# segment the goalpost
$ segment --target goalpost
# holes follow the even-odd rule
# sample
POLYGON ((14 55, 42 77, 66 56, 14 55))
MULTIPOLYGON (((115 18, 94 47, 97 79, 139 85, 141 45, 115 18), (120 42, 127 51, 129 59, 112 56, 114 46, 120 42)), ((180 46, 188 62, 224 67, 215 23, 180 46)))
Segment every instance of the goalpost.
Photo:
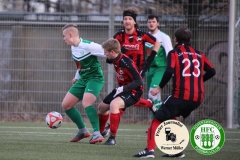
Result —
POLYGON ((233 103, 234 101, 233 108, 233 128, 238 128, 239 126, 240 120, 239 116, 240 106, 240 10, 240 3, 238 0, 237 4, 238 2, 236 9, 236 20, 235 29, 234 54, 234 89, 233 94, 234 92, 233 99, 233 103))
POLYGON ((238 116, 239 104, 239 84, 240 74, 239 65, 240 53, 239 48, 240 42, 239 37, 240 39, 240 24, 239 26, 240 19, 240 15, 239 11, 240 7, 240 2, 238 1, 232 0, 231 2, 230 0, 229 19, 229 23, 228 52, 228 75, 227 102, 227 128, 235 128, 239 127, 238 116))

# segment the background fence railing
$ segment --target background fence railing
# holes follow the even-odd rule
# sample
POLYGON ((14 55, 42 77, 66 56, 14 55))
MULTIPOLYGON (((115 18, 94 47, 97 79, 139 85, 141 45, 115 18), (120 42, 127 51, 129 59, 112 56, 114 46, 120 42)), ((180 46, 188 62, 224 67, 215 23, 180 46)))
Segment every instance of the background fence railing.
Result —
MULTIPOLYGON (((226 125, 227 82, 228 54, 228 1, 219 0, 207 2, 199 0, 196 4, 186 0, 174 1, 147 1, 141 0, 133 4, 132 1, 113 1, 114 13, 109 13, 109 2, 102 0, 96 0, 94 4, 88 3, 85 1, 50 1, 39 1, 30 0, 30 9, 37 5, 42 6, 42 11, 36 10, 26 9, 26 3, 21 1, 11 1, 12 7, 4 8, 10 1, 0 0, 0 12, 0 25, 0 77, 1 81, 0 86, 0 121, 44 121, 46 113, 54 110, 62 113, 64 117, 65 121, 69 121, 61 108, 61 103, 63 98, 71 85, 71 81, 75 73, 75 65, 71 57, 70 49, 63 41, 61 28, 68 23, 74 23, 78 24, 81 37, 91 40, 95 42, 101 43, 109 38, 109 15, 114 14, 114 33, 121 28, 122 10, 128 6, 134 6, 139 8, 140 14, 137 19, 141 29, 147 31, 146 22, 147 15, 151 13, 156 13, 160 19, 160 29, 169 35, 174 45, 174 30, 181 25, 186 25, 192 30, 193 34, 192 45, 199 50, 205 52, 210 61, 214 64, 217 72, 214 78, 205 83, 205 88, 206 92, 204 101, 200 108, 193 112, 190 117, 185 120, 185 124, 192 124, 202 119, 208 118, 216 120, 223 125, 226 125), (64 11, 60 4, 69 2, 69 6, 75 7, 75 10, 64 11), (46 3, 52 2, 46 14, 46 3), (76 9, 76 4, 83 6, 89 6, 76 9), (58 2, 61 10, 55 8, 58 2)), ((240 54, 239 49, 240 25, 236 23, 235 38, 235 78, 235 90, 234 123, 238 124, 240 119, 239 92, 239 60, 240 54)), ((123 116, 122 123, 149 123, 151 116, 150 112, 145 109, 137 107, 130 107, 123 116)), ((103 58, 99 58, 101 62, 105 77, 105 85, 95 105, 97 105, 108 93, 107 88, 107 84, 111 84, 116 85, 114 78, 109 80, 108 76, 115 73, 108 73, 108 66, 103 58)), ((162 100, 171 92, 171 82, 163 89, 162 100)), ((77 106, 86 119, 86 116, 80 102, 77 106)), ((236 20, 240 18, 239 11, 240 7, 238 2, 237 7, 236 20)), ((147 98, 147 90, 145 90, 144 97, 147 98)))

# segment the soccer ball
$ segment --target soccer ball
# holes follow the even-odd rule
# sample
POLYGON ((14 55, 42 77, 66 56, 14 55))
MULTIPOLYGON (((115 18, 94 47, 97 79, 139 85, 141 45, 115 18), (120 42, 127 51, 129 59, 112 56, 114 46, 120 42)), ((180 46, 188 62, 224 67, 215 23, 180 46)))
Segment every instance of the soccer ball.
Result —
POLYGON ((55 111, 51 111, 53 112, 48 113, 46 117, 46 123, 51 129, 55 129, 60 127, 62 123, 63 118, 62 118, 61 114, 55 111))

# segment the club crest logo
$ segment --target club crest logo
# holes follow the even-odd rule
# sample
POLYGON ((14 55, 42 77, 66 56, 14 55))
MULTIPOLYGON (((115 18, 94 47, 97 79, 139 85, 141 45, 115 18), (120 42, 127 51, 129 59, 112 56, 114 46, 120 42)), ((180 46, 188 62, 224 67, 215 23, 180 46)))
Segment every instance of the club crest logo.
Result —
POLYGON ((207 119, 205 120, 199 121, 198 123, 194 125, 192 129, 190 134, 190 138, 191 144, 196 151, 201 154, 207 155, 211 155, 214 154, 219 151, 222 147, 225 141, 225 134, 223 129, 220 124, 215 121, 207 119))
POLYGON ((137 41, 142 41, 142 37, 140 36, 138 36, 137 39, 137 41))
POLYGON ((168 120, 163 122, 157 127, 157 128, 155 132, 155 142, 158 148, 163 152, 167 154, 177 154, 183 151, 187 146, 189 142, 189 134, 188 130, 184 124, 179 121, 175 120, 168 120))

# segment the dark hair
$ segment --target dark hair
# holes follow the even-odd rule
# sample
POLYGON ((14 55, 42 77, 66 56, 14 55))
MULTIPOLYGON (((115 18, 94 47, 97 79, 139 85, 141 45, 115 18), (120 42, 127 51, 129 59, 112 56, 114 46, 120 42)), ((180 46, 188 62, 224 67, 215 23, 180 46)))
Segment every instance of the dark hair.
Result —
POLYGON ((129 16, 133 18, 136 23, 136 20, 137 14, 127 11, 124 11, 123 14, 123 19, 125 16, 129 16))
POLYGON ((175 37, 177 41, 177 42, 181 43, 186 42, 190 42, 190 40, 192 36, 192 32, 190 31, 191 30, 186 27, 186 26, 183 26, 179 27, 179 28, 175 30, 175 37))
POLYGON ((147 20, 156 18, 157 22, 159 22, 159 20, 157 15, 149 15, 147 19, 147 20))
POLYGON ((137 8, 133 7, 129 7, 125 9, 124 8, 123 13, 126 13, 127 12, 132 14, 136 16, 138 15, 138 11, 137 8))
POLYGON ((138 12, 137 8, 133 7, 129 7, 123 10, 123 18, 125 16, 129 16, 133 17, 133 18, 136 23, 134 26, 135 28, 139 28, 139 24, 137 23, 136 18, 138 16, 138 12))

